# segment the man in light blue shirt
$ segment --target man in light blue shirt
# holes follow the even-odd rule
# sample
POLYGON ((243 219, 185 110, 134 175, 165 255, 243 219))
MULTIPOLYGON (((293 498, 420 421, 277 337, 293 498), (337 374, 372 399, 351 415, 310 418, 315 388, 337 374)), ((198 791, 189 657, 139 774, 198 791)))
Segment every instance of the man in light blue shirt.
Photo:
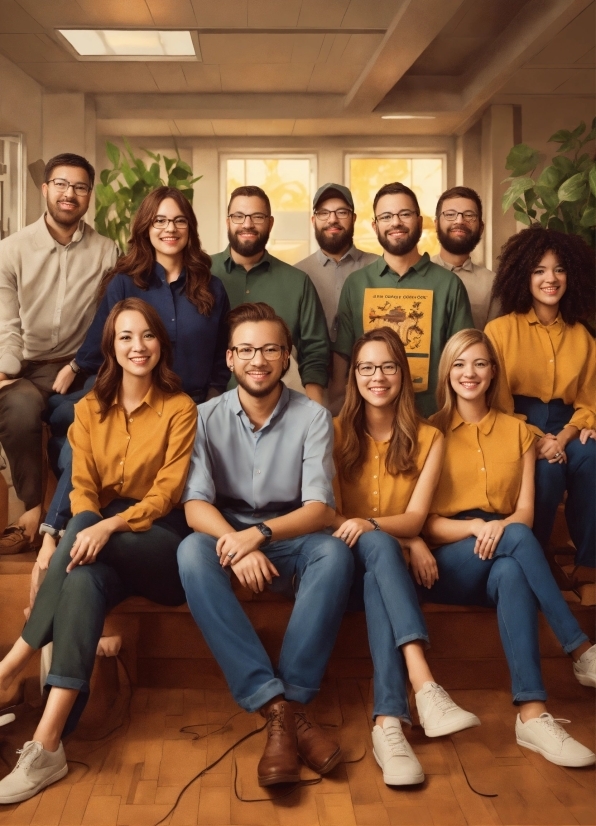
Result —
POLYGON ((257 772, 261 786, 300 780, 299 758, 320 774, 330 771, 340 759, 340 747, 307 718, 302 705, 315 698, 345 609, 353 571, 353 558, 346 544, 325 532, 334 515, 332 446, 333 434, 330 412, 303 395, 287 388, 281 380, 288 368, 292 343, 289 328, 270 306, 261 302, 241 305, 229 314, 230 338, 227 360, 239 386, 199 406, 198 428, 191 465, 183 497, 187 521, 195 532, 179 545, 178 556, 181 578, 192 614, 222 670, 237 702, 248 711, 259 711, 267 720, 267 744, 257 772), (276 671, 232 590, 229 573, 233 572, 242 585, 257 593, 265 588, 296 598, 276 671))

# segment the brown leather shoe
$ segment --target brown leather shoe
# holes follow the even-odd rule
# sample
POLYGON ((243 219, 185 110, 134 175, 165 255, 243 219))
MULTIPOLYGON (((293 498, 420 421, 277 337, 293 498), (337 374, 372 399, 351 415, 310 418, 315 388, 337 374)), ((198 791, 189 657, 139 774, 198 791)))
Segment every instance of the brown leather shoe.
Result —
POLYGON ((11 555, 20 553, 29 549, 29 541, 22 526, 12 525, 6 528, 0 536, 0 555, 11 555))
POLYGON ((294 715, 288 703, 283 700, 270 706, 266 715, 267 723, 267 741, 264 752, 258 764, 258 782, 260 786, 266 786, 282 783, 289 783, 300 782, 300 766, 298 760, 297 739, 294 715))
POLYGON ((341 747, 317 725, 309 720, 304 710, 294 711, 298 745, 298 753, 303 762, 313 770, 322 775, 328 773, 337 765, 341 758, 341 747))

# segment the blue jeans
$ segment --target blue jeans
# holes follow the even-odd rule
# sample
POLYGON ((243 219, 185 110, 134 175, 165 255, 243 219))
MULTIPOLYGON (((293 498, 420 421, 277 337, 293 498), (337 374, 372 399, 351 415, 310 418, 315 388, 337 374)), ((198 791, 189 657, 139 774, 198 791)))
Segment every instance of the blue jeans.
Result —
MULTIPOLYGON (((434 553, 437 562, 439 577, 431 589, 419 589, 421 598, 436 603, 496 607, 500 636, 510 671, 514 703, 547 700, 541 674, 538 629, 538 610, 540 609, 564 650, 569 653, 588 640, 567 605, 553 577, 543 552, 530 528, 520 523, 508 525, 498 544, 493 559, 483 560, 474 554, 475 536, 437 548, 434 553)), ((499 514, 475 512, 487 521, 502 518, 499 514)))
POLYGON ((229 569, 222 568, 215 550, 216 539, 204 533, 195 533, 187 537, 178 548, 179 569, 189 608, 207 643, 224 674, 236 702, 247 711, 256 711, 278 694, 301 703, 309 703, 317 693, 344 613, 353 573, 353 561, 350 551, 342 541, 319 531, 287 540, 275 541, 263 551, 280 572, 268 589, 296 600, 285 635, 276 672, 254 629, 232 590, 229 569))
MULTIPOLYGON (((596 510, 594 494, 596 487, 596 441, 589 439, 584 446, 577 438, 565 447, 567 462, 563 464, 550 464, 545 458, 536 461, 534 533, 543 548, 547 549, 556 516, 558 506, 567 490, 565 514, 570 536, 576 548, 575 564, 596 568, 596 510)), ((547 403, 531 397, 514 396, 515 411, 526 415, 528 422, 540 428, 543 432, 557 434, 570 420, 575 409, 557 399, 547 403)))
POLYGON ((400 647, 406 643, 418 640, 428 643, 428 632, 418 601, 415 588, 409 573, 398 541, 386 533, 374 531, 363 534, 353 548, 357 569, 364 566, 364 598, 369 644, 374 667, 374 704, 373 717, 384 715, 398 717, 411 724, 407 695, 407 671, 400 647))

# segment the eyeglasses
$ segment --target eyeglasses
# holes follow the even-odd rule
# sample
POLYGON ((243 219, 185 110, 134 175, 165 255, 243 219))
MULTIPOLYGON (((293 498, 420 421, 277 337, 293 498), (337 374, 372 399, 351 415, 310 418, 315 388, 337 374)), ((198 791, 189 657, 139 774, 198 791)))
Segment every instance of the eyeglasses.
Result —
POLYGON ((159 229, 164 229, 168 227, 171 222, 176 229, 186 229, 189 225, 188 219, 182 216, 179 216, 174 219, 169 219, 164 216, 157 215, 153 220, 152 227, 159 229))
POLYGON ((236 351, 239 358, 243 360, 251 360, 260 350, 267 361, 275 361, 279 360, 282 354, 287 348, 284 346, 276 344, 267 344, 260 347, 254 347, 244 344, 229 348, 233 351, 236 351))
POLYGON ((390 223, 396 216, 400 221, 409 222, 420 214, 416 211, 404 209, 396 213, 386 212, 376 216, 374 220, 378 223, 390 223))
POLYGON ((77 196, 85 196, 89 194, 92 188, 91 186, 83 183, 77 183, 73 184, 62 178, 55 178, 47 181, 46 183, 53 183, 56 190, 60 193, 65 193, 72 187, 77 196))
POLYGON ((236 212, 227 216, 235 224, 241 225, 245 222, 247 218, 251 220, 254 225, 261 225, 272 216, 261 213, 245 214, 240 212, 236 212))
POLYGON ((441 215, 445 220, 449 222, 453 222, 457 220, 458 216, 462 216, 463 221, 471 224, 476 222, 480 216, 476 213, 470 210, 470 211, 459 212, 454 210, 441 211, 441 215))
POLYGON ((354 214, 352 209, 346 208, 341 208, 336 210, 331 210, 323 209, 315 211, 314 214, 316 218, 322 221, 327 221, 333 213, 339 220, 348 218, 354 214))
POLYGON ((381 370, 384 375, 395 375, 400 369, 399 365, 394 362, 386 362, 380 365, 364 362, 356 364, 356 368, 359 374, 363 376, 374 376, 377 370, 381 370))

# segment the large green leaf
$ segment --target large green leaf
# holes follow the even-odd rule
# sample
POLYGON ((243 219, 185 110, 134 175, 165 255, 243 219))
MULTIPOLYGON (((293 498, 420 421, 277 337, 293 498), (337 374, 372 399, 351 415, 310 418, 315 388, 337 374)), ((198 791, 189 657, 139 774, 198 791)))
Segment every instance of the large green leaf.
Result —
POLYGON ((559 203, 559 198, 556 190, 554 190, 550 187, 545 187, 537 185, 533 188, 536 194, 540 199, 544 208, 548 210, 556 210, 559 203))
POLYGON ((554 188, 558 188, 565 174, 555 166, 551 165, 544 168, 537 181, 537 185, 554 188))
POLYGON ((118 167, 120 163, 120 151, 117 146, 107 140, 106 145, 106 153, 110 161, 114 167, 118 167))
POLYGON ((527 145, 522 143, 515 146, 511 149, 507 157, 505 165, 506 169, 512 171, 512 176, 517 177, 523 175, 532 170, 536 167, 540 160, 540 153, 527 145))
POLYGON ((548 140, 548 142, 553 142, 564 143, 570 139, 571 135, 571 131, 562 129, 558 131, 551 136, 548 140))
POLYGON ((552 216, 549 220, 547 225, 549 229, 552 229, 561 232, 565 232, 565 226, 562 220, 556 216, 552 216))
POLYGON ((589 172, 589 182, 591 193, 596 197, 596 163, 589 172))
POLYGON ((515 210, 514 212, 514 216, 516 220, 528 226, 532 223, 529 216, 524 212, 519 211, 515 210))
POLYGON ((560 187, 557 194, 560 201, 574 202, 580 200, 586 193, 586 180, 587 176, 583 173, 577 173, 563 183, 560 187))
POLYGON ((558 169, 567 177, 568 177, 576 172, 575 167, 572 161, 568 158, 564 156, 555 156, 552 160, 552 165, 558 169))
POLYGON ((502 201, 503 212, 506 212, 524 192, 534 186, 534 179, 527 177, 523 177, 514 181, 505 193, 504 193, 502 201))
POLYGON ((590 206, 584 210, 580 221, 580 225, 587 228, 596 226, 596 207, 590 206))
POLYGON ((577 138, 578 137, 583 134, 586 128, 586 124, 582 121, 571 133, 571 137, 577 138))

